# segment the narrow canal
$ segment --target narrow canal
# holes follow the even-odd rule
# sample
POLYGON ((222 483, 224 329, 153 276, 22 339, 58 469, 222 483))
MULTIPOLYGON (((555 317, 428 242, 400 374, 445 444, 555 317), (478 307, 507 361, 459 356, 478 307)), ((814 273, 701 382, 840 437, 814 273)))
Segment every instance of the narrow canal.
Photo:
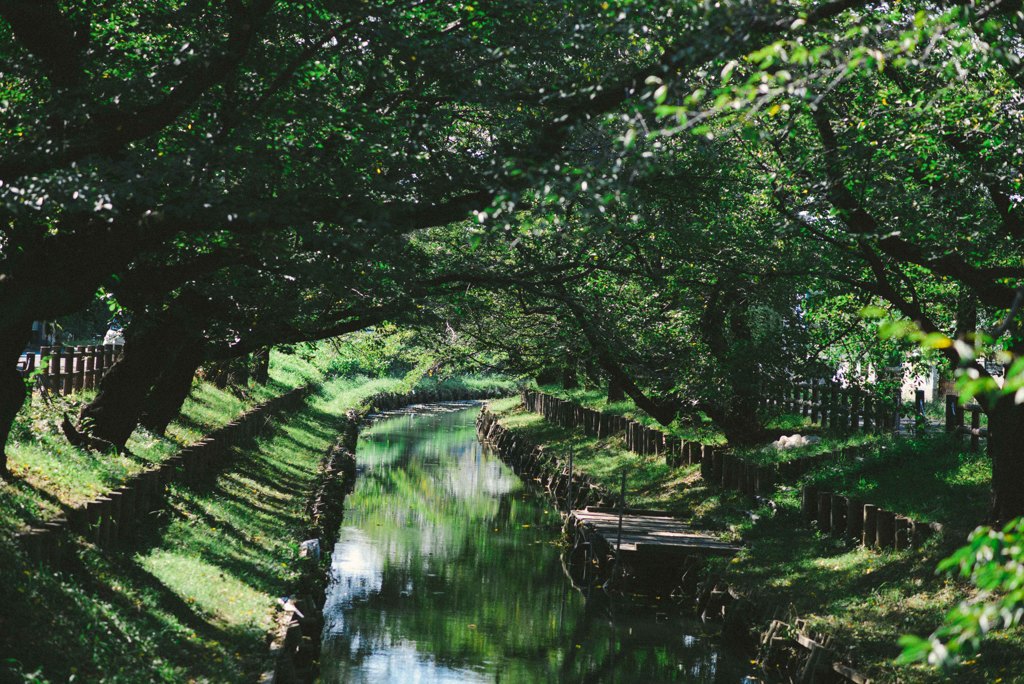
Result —
POLYGON ((364 431, 357 450, 359 473, 355 489, 346 502, 345 519, 335 551, 326 608, 321 674, 323 682, 371 683, 454 682, 743 682, 745 667, 705 638, 690 635, 692 624, 670 616, 669 608, 640 608, 625 601, 587 600, 564 575, 560 555, 560 517, 547 500, 529 490, 497 457, 488 453, 477 440, 474 423, 479 407, 447 407, 384 419, 364 431))

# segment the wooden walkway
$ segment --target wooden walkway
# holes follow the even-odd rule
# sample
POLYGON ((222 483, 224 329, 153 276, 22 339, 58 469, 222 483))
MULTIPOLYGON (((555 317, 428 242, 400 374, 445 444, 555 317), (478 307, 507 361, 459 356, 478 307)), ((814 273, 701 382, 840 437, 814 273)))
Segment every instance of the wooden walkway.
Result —
MULTIPOLYGON (((633 509, 627 509, 623 515, 621 545, 620 551, 623 558, 632 555, 664 555, 675 556, 698 555, 733 555, 742 547, 721 541, 708 533, 695 530, 688 525, 665 512, 633 509)), ((601 536, 614 550, 618 537, 619 512, 613 508, 588 507, 570 513, 573 519, 601 536)))

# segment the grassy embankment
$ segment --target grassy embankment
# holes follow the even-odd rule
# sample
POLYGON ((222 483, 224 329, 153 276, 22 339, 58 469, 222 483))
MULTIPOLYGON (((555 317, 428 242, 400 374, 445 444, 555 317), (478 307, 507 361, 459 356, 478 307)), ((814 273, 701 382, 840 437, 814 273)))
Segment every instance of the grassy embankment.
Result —
POLYGON ((268 385, 252 385, 242 393, 217 388, 209 382, 197 382, 180 415, 169 427, 165 437, 157 437, 143 429, 136 430, 128 442, 129 455, 112 456, 78 449, 68 443, 59 426, 63 413, 75 417, 80 407, 94 396, 94 390, 63 397, 53 397, 48 404, 36 393, 18 415, 8 446, 9 468, 16 480, 0 488, 0 530, 21 527, 32 521, 49 519, 59 514, 62 506, 74 507, 118 486, 135 473, 169 458, 183 446, 198 440, 213 429, 229 422, 249 408, 293 388, 322 379, 322 371, 296 356, 274 352, 268 385))
MULTIPOLYGON (((553 450, 575 449, 577 467, 610 488, 617 488, 621 471, 627 471, 627 501, 632 506, 665 508, 725 537, 742 541, 746 548, 732 561, 721 561, 712 568, 748 595, 767 616, 775 609, 784 618, 796 616, 808 619, 813 629, 832 634, 850 662, 877 681, 966 682, 1024 681, 1024 641, 1018 631, 994 636, 978 658, 970 659, 953 674, 893 665, 899 636, 906 633, 928 634, 950 608, 968 595, 968 587, 934 575, 937 562, 965 540, 967 532, 985 516, 991 471, 985 455, 967 452, 944 436, 899 440, 821 433, 822 443, 805 449, 782 452, 750 450, 747 454, 768 461, 794 457, 855 442, 867 445, 862 459, 840 460, 807 473, 803 480, 781 487, 775 498, 778 508, 757 507, 740 495, 705 486, 695 466, 672 469, 658 459, 625 452, 620 437, 599 440, 557 427, 522 409, 515 399, 490 402, 505 424, 553 450), (817 532, 801 519, 798 486, 811 481, 915 518, 942 523, 947 530, 918 549, 882 553, 861 549, 817 532)), ((798 417, 788 417, 790 424, 799 423, 798 417)))
MULTIPOLYGON (((252 681, 262 666, 276 598, 287 592, 295 579, 298 538, 306 524, 304 509, 320 458, 335 439, 340 418, 376 392, 404 390, 401 379, 330 379, 300 410, 282 419, 279 429, 233 457, 217 479, 203 487, 170 486, 167 510, 141 523, 137 546, 117 552, 101 552, 91 545, 76 539, 78 566, 75 572, 59 574, 29 567, 4 534, 0 543, 0 583, 8 589, 0 613, 0 681, 252 681)), ((136 434, 132 443, 139 452, 148 448, 146 460, 104 464, 101 460, 109 457, 79 453, 62 444, 58 435, 49 433, 45 442, 32 450, 38 468, 71 457, 83 474, 80 481, 73 472, 50 478, 65 503, 115 485, 120 476, 175 451, 176 444, 148 445, 154 438, 136 434)), ((244 403, 202 384, 172 434, 190 441, 209 427, 227 422, 244 408, 244 403)), ((319 370, 292 357, 276 358, 281 364, 273 376, 279 391, 322 377, 319 370)), ((39 497, 58 496, 42 489, 42 478, 21 486, 41 490, 39 497)), ((6 530, 19 525, 23 512, 7 518, 6 530)), ((465 384, 485 385, 495 381, 468 379, 465 384)))

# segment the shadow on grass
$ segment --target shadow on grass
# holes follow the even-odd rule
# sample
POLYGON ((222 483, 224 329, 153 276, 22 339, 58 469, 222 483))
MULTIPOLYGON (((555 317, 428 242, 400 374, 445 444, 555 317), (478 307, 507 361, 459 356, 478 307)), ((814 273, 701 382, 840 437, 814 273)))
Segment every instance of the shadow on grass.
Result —
POLYGON ((10 476, 7 480, 0 480, 0 526, 9 529, 16 529, 23 526, 40 523, 60 513, 66 513, 69 509, 60 500, 47 490, 37 487, 22 477, 10 476))

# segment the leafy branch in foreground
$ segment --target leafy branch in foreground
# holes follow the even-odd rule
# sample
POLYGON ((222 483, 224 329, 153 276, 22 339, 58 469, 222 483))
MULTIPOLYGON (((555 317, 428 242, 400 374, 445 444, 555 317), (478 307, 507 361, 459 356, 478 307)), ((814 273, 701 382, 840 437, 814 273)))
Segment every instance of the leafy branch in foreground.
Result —
POLYGON ((968 543, 939 564, 937 571, 969 580, 981 592, 974 600, 963 601, 948 613, 943 624, 927 638, 910 635, 903 636, 899 642, 903 649, 897 662, 903 663, 926 662, 934 666, 951 667, 962 657, 977 653, 984 637, 993 630, 1008 629, 1018 625, 1024 615, 1024 518, 1016 518, 999 530, 984 526, 976 529, 969 537, 968 543))

